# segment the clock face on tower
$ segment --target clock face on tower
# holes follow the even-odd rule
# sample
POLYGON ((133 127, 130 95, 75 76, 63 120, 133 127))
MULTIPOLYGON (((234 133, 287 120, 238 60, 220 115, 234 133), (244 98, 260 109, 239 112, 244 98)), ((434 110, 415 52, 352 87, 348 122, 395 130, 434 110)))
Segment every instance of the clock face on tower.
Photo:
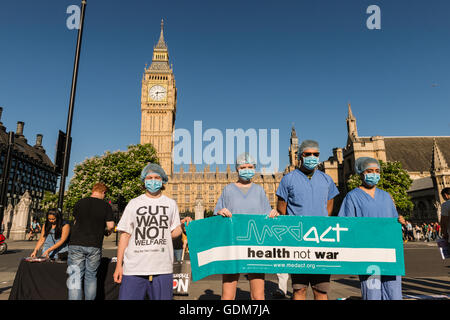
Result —
POLYGON ((152 86, 149 90, 149 95, 151 99, 155 101, 159 101, 163 100, 166 96, 167 92, 166 88, 160 85, 154 85, 156 86, 152 86))

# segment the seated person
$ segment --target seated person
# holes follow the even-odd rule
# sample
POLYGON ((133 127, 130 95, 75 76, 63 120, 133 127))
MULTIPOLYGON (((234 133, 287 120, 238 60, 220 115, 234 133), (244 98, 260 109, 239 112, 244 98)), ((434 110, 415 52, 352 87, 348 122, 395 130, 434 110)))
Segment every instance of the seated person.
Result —
POLYGON ((35 217, 33 220, 29 229, 29 233, 27 234, 28 240, 31 240, 34 236, 40 232, 41 232, 41 228, 37 218, 35 217))

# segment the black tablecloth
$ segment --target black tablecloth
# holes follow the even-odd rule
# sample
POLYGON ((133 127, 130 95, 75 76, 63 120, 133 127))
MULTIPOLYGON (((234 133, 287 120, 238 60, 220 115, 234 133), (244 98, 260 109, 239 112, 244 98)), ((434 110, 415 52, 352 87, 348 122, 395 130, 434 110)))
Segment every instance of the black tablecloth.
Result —
MULTIPOLYGON (((22 260, 17 271, 12 289, 9 298, 11 300, 68 300, 68 291, 66 283, 68 277, 67 272, 67 263, 53 262, 29 262, 22 260)), ((96 300, 117 300, 118 298, 120 285, 113 282, 113 274, 115 269, 116 263, 112 263, 110 258, 102 258, 97 277, 97 293, 96 300)))

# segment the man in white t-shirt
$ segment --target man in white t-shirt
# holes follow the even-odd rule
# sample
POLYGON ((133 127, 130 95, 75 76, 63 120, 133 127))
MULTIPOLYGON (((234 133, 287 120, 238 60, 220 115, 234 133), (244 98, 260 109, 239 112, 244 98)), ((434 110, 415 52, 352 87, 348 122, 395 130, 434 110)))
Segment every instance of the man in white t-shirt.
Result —
POLYGON ((442 197, 446 200, 441 206, 441 223, 442 237, 448 241, 450 243, 449 235, 450 233, 449 215, 450 213, 450 188, 444 188, 441 192, 442 197))
POLYGON ((121 284, 119 295, 119 300, 144 300, 147 293, 149 300, 171 300, 173 296, 173 250, 172 239, 180 236, 185 222, 189 223, 193 219, 187 218, 180 222, 178 206, 175 201, 162 194, 163 186, 168 180, 167 176, 162 168, 156 164, 149 164, 142 170, 141 179, 145 183, 146 192, 129 202, 117 226, 117 230, 121 232, 118 247, 116 269, 114 273, 114 281, 121 284))

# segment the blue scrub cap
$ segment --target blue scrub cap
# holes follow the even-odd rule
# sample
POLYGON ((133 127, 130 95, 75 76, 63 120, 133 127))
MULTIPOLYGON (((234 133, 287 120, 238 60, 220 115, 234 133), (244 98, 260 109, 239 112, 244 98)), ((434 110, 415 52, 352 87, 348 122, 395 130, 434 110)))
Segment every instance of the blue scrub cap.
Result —
POLYGON ((164 184, 168 182, 168 178, 165 172, 161 166, 157 164, 153 163, 150 163, 146 166, 145 166, 141 173, 140 179, 144 182, 145 181, 145 177, 150 173, 155 173, 159 175, 162 179, 162 181, 164 184))
POLYGON ((237 170, 239 166, 245 164, 254 164, 252 165, 256 166, 256 161, 249 153, 245 152, 238 156, 236 160, 236 168, 237 170))
POLYGON ((374 165, 378 168, 380 169, 380 166, 378 160, 375 159, 370 157, 359 157, 355 162, 355 169, 357 174, 360 174, 370 167, 374 167, 374 165))
POLYGON ((299 157, 300 157, 304 150, 309 149, 315 149, 318 151, 320 151, 318 142, 313 140, 304 140, 301 144, 299 148, 299 157))

